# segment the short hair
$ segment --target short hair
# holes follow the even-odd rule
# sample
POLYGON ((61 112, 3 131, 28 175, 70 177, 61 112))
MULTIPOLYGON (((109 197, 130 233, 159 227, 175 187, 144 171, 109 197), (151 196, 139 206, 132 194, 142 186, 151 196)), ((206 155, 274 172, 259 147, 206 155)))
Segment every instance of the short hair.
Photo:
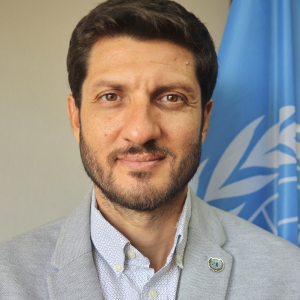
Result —
POLYGON ((196 75, 201 91, 201 95, 202 107, 204 108, 211 97, 215 86, 218 70, 218 63, 214 43, 206 27, 196 16, 174 1, 168 0, 107 0, 97 6, 88 14, 79 21, 73 32, 71 37, 67 59, 68 80, 76 105, 80 109, 81 105, 82 91, 82 86, 88 71, 88 61, 90 53, 92 47, 99 39, 107 37, 111 38, 122 36, 127 36, 140 41, 153 40, 159 40, 168 41, 184 47, 192 52, 194 57, 196 69, 196 75))

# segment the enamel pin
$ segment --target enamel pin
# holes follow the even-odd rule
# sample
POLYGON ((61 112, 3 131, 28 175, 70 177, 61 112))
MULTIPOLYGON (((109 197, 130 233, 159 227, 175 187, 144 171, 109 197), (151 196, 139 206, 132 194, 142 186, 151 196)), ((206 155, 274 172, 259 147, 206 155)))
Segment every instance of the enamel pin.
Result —
POLYGON ((210 257, 208 260, 208 266, 211 270, 215 272, 219 272, 223 271, 223 270, 225 266, 224 261, 222 259, 210 257))

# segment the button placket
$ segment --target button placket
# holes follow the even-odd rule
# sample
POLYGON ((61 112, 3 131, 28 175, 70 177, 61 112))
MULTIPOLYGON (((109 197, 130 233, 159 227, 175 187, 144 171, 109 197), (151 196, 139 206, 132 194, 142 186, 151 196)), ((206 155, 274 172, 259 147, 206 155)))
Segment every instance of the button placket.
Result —
POLYGON ((119 272, 122 270, 122 266, 119 264, 115 264, 115 267, 114 265, 116 272, 120 273, 119 272))
POLYGON ((127 253, 130 258, 134 259, 136 256, 135 252, 131 250, 128 250, 127 253))
POLYGON ((149 289, 148 295, 150 299, 156 299, 158 295, 158 294, 155 290, 151 289, 150 291, 149 289))

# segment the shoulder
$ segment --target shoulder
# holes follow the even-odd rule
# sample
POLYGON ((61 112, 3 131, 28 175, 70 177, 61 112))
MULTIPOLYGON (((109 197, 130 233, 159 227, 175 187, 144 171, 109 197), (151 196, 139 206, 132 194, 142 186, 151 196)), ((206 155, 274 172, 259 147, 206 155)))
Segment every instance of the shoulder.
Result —
POLYGON ((272 288, 273 295, 277 294, 278 299, 286 299, 284 295, 291 295, 292 300, 295 295, 299 296, 300 272, 300 249, 295 245, 256 226, 251 223, 231 214, 209 205, 198 198, 194 196, 193 201, 193 220, 192 229, 200 232, 200 234, 206 234, 211 238, 219 241, 218 244, 233 258, 230 281, 228 289, 228 295, 234 295, 238 294, 242 299, 248 299, 249 293, 262 295, 266 293, 265 297, 259 299, 269 299, 268 294, 272 288), (207 227, 203 232, 200 227, 207 227))
POLYGON ((14 289, 18 287, 18 294, 20 291, 20 287, 22 287, 22 294, 26 300, 25 296, 33 293, 35 288, 37 294, 45 290, 47 284, 45 274, 51 270, 50 262, 61 228, 64 219, 59 219, 36 229, 13 238, 7 242, 0 243, 0 294, 4 297, 3 293, 9 293, 11 296, 4 299, 13 299, 14 289))
POLYGON ((28 249, 32 250, 35 248, 42 248, 47 245, 48 246, 55 240, 56 240, 62 225, 64 218, 62 218, 43 225, 37 228, 17 236, 7 241, 0 243, 0 259, 4 256, 8 249, 13 250, 17 254, 16 252, 23 252, 23 250, 28 249))
POLYGON ((214 207, 210 207, 217 215, 226 233, 227 240, 225 244, 238 247, 240 252, 245 251, 250 249, 253 254, 257 252, 261 256, 268 255, 266 256, 270 257, 280 256, 287 251, 291 254, 298 256, 300 260, 300 249, 295 245, 282 238, 275 235, 245 220, 226 212, 214 207))
POLYGON ((247 250, 251 247, 252 253, 256 248, 260 251, 267 250, 268 254, 271 255, 277 251, 285 251, 284 249, 288 248, 291 252, 295 252, 296 255, 300 255, 300 249, 293 244, 241 218, 217 208, 209 205, 202 200, 195 196, 194 195, 192 202, 194 215, 194 222, 193 227, 196 227, 196 223, 213 228, 212 230, 217 231, 222 230, 226 240, 223 246, 225 248, 230 245, 232 247, 232 251, 235 249, 241 252, 243 249, 247 250))
POLYGON ((216 208, 211 208, 216 212, 225 231, 227 239, 223 249, 231 254, 233 258, 232 277, 236 280, 231 282, 228 289, 228 293, 234 294, 246 283, 241 281, 242 278, 248 278, 247 283, 248 286, 244 293, 250 290, 261 295, 264 293, 267 300, 271 288, 274 296, 276 295, 279 299, 298 299, 300 293, 299 289, 300 279, 300 250, 297 246, 246 221, 216 208))
MULTIPOLYGON (((228 299, 299 299, 300 271, 300 250, 297 246, 254 225, 247 221, 214 207, 209 205, 195 196, 192 196, 192 216, 189 228, 200 236, 206 236, 206 241, 212 241, 229 254, 232 258, 230 277, 227 293, 228 299)), ((199 251, 202 245, 198 243, 199 251)))

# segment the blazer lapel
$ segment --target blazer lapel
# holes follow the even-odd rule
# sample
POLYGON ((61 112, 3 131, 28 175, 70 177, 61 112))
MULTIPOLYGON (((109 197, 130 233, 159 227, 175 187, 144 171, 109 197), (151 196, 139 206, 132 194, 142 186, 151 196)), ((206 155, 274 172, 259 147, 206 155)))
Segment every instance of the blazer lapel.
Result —
MULTIPOLYGON (((214 210, 208 205, 199 199, 190 191, 192 200, 192 214, 189 226, 188 240, 183 260, 183 268, 178 290, 178 299, 182 300, 189 299, 203 299, 218 300, 225 299, 230 276, 233 259, 230 254, 223 250, 222 247, 226 241, 225 233, 221 224, 214 210), (208 259, 211 257, 223 259, 225 266, 221 272, 213 272, 208 266, 208 259)), ((102 299, 102 292, 93 259, 92 252, 92 244, 90 238, 90 213, 91 191, 84 201, 66 218, 61 230, 51 262, 54 268, 54 272, 47 277, 50 300, 66 300, 70 299, 75 300, 102 299)))
POLYGON ((55 270, 47 279, 50 299, 53 300, 65 300, 70 299, 75 300, 102 299, 102 293, 96 269, 94 263, 92 253, 92 244, 90 238, 90 206, 92 194, 90 192, 85 199, 65 220, 61 230, 51 262, 55 270))
POLYGON ((218 300, 225 299, 231 271, 233 260, 232 256, 222 248, 226 241, 226 237, 222 226, 216 214, 211 207, 198 198, 191 192, 192 204, 192 214, 189 228, 188 239, 183 261, 183 266, 178 292, 178 300, 193 299, 203 299, 218 300), (210 257, 222 259, 224 263, 224 269, 220 272, 215 272, 210 269, 208 265, 208 261, 210 257))

